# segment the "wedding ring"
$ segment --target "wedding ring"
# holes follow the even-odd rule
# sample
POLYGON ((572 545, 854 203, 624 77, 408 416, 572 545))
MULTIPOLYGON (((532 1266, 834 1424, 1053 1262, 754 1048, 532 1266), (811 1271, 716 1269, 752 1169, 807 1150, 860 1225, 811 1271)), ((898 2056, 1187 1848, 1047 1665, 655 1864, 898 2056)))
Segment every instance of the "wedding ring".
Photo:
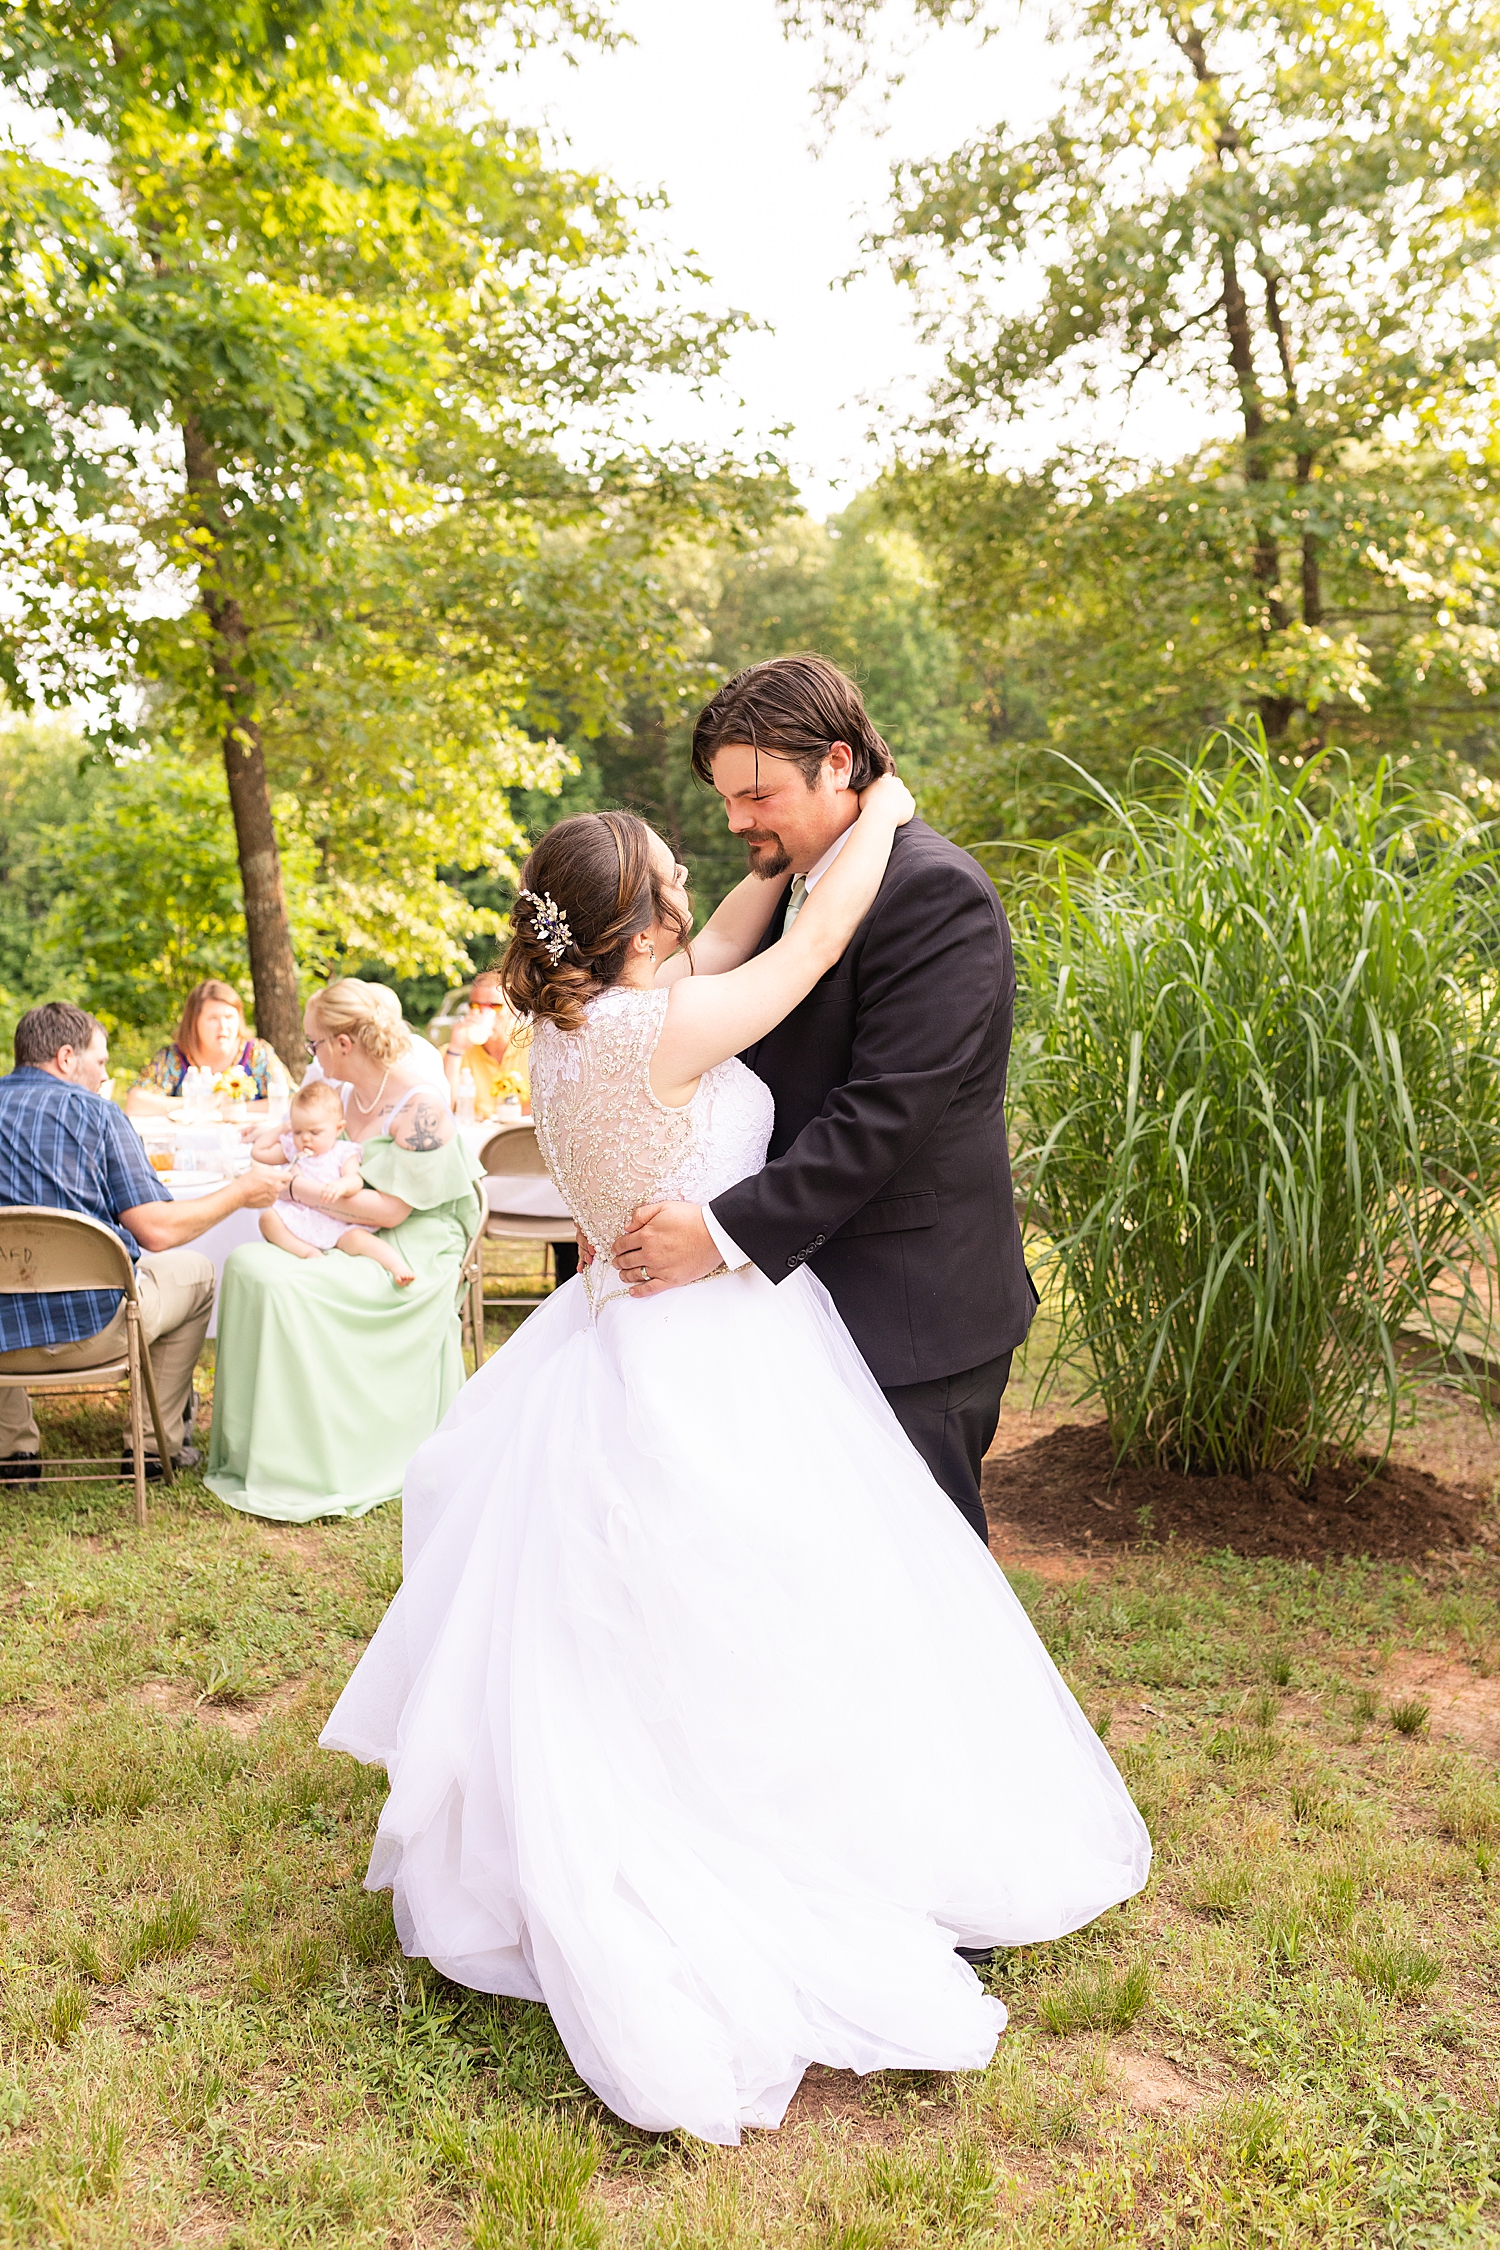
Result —
POLYGON ((649 1274, 646 1268, 643 1266, 639 1269, 638 1278, 641 1282, 648 1282, 650 1278, 649 1274))

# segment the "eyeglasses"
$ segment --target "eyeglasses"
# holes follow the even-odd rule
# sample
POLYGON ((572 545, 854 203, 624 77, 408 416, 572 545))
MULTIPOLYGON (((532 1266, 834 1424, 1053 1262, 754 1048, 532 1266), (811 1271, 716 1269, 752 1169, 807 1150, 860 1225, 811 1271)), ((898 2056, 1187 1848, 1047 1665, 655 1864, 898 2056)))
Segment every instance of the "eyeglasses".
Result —
POLYGON ((315 1039, 306 1039, 304 1043, 306 1052, 309 1057, 315 1059, 318 1047, 327 1040, 329 1035, 321 1035, 315 1039))

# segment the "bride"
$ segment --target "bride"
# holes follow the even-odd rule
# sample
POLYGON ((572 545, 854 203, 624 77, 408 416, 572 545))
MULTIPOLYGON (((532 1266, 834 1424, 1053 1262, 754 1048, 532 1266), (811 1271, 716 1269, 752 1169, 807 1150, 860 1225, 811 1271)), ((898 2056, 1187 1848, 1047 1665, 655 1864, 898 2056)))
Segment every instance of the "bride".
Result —
MULTIPOLYGON (((539 1309, 469 1384, 405 1478, 404 1584, 334 1710, 321 1741, 386 1769, 391 1780, 366 1883, 391 1889, 402 1946, 468 1988, 546 2002, 579 2073, 614 2111, 638 2126, 735 2144, 743 2127, 778 2125, 806 2067, 960 2069, 986 2064, 1006 2016, 956 1949, 1040 1941, 1082 1926, 1145 1883, 1151 1849, 1141 1818, 998 1568, 910 1445, 818 1280, 803 1266, 775 1286, 753 1266, 641 1299, 603 1253, 539 1309)), ((530 1074, 539 1140, 587 1241, 610 1245, 645 1199, 707 1200, 762 1167, 773 1121, 770 1093, 734 1056, 784 1017, 838 960, 873 901, 911 797, 892 775, 867 790, 847 843, 779 942, 754 955, 785 886, 748 876, 707 924, 688 959, 686 873, 643 821, 617 812, 565 819, 530 854, 502 972, 508 997, 535 1025, 530 1074)))

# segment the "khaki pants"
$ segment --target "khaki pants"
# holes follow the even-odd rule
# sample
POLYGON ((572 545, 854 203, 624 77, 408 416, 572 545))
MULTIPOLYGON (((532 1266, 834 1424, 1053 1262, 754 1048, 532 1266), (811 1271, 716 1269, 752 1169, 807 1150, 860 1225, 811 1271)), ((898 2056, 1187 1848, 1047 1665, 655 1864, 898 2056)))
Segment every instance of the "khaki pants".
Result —
MULTIPOLYGON (((135 1266, 142 1342, 148 1344, 167 1441, 175 1452, 181 1442, 195 1364, 205 1338, 214 1302, 215 1276, 212 1261, 201 1253, 182 1248, 143 1256, 135 1266)), ((57 1373, 82 1369, 126 1354, 126 1309, 124 1299, 108 1326, 85 1341, 0 1353, 0 1373, 57 1373)), ((26 1390, 8 1385, 0 1388, 0 1457, 39 1450, 39 1435, 26 1390)), ((154 1453, 156 1443, 148 1405, 142 1401, 147 1453, 154 1453)))

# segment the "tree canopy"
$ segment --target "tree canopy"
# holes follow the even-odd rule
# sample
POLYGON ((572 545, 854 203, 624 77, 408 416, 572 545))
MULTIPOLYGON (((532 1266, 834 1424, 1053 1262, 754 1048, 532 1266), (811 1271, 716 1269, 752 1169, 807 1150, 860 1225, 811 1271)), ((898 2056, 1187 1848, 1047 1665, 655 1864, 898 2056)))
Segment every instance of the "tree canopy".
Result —
MULTIPOLYGON (((684 667, 641 666, 619 723, 605 728, 591 742, 573 736, 581 772, 564 787, 566 805, 625 804, 653 822, 691 869, 700 911, 706 912, 745 873, 745 849, 728 834, 721 802, 695 782, 689 765, 691 724, 699 704, 713 687, 752 662, 814 648, 852 673, 908 777, 917 785, 978 739, 963 679, 961 646, 939 611, 933 573, 918 541, 869 491, 824 524, 788 513, 749 537, 683 540, 664 564, 663 581, 679 620, 684 667)), ((525 817, 539 820, 544 808, 533 800, 525 817)))
MULTIPOLYGON (((1289 760, 1328 741, 1413 758, 1488 756, 1494 737, 1500 538, 1493 411, 1500 126, 1500 17, 1486 5, 1389 10, 1368 0, 1330 11, 1309 0, 1070 1, 1052 19, 1068 61, 1061 104, 1035 133, 998 126, 963 148, 900 168, 884 248, 945 344, 945 363, 894 494, 944 560, 950 619, 975 652, 1001 739, 1052 742, 1117 766, 1143 741, 1186 741, 1222 718, 1256 716, 1289 760), (1216 437, 1163 462, 1133 455, 1112 431, 1141 394, 1216 437), (1066 435, 1037 466, 1041 423, 1066 435)), ((800 12, 857 43, 879 0, 831 0, 800 12)), ((983 13, 948 0, 918 0, 930 21, 983 13)))
POLYGON ((64 702, 90 692, 95 729, 130 750, 160 739, 222 757, 234 823, 260 1029, 282 1046, 298 1037, 298 991, 272 793, 281 791, 317 864, 320 912, 331 943, 456 968, 461 910, 435 874, 460 835, 497 866, 515 841, 504 788, 557 781, 566 760, 546 735, 549 700, 602 725, 644 652, 667 653, 674 623, 657 590, 652 557, 685 522, 717 521, 746 503, 742 480, 689 459, 652 461, 608 442, 607 414, 651 368, 700 374, 715 364, 725 322, 700 308, 692 273, 642 273, 626 204, 597 178, 557 170, 495 111, 496 51, 541 35, 599 36, 592 11, 451 0, 291 0, 268 8, 109 0, 102 7, 24 0, 5 19, 0 71, 17 122, 0 159, 0 372, 6 556, 18 610, 0 655, 11 689, 64 702))

